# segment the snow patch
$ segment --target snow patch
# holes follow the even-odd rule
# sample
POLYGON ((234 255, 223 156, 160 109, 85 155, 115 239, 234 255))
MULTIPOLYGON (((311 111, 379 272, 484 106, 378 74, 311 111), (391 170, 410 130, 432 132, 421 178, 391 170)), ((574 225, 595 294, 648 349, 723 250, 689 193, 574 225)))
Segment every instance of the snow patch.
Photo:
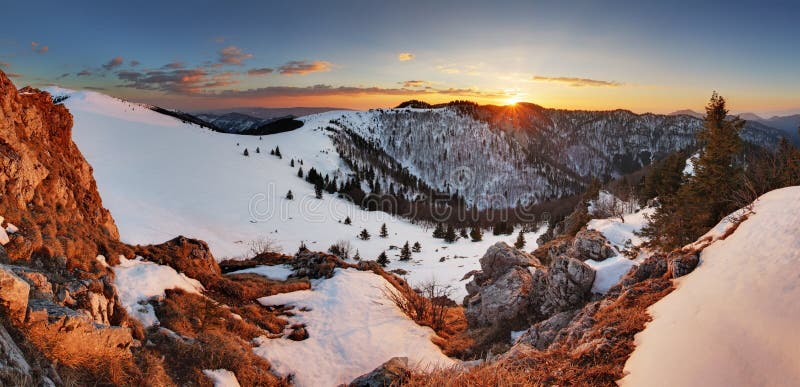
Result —
MULTIPOLYGON (((1 227, 0 228, 0 245, 6 245, 10 240, 7 234, 6 235, 6 230, 1 227)), ((0 218, 0 225, 3 223, 4 219, 1 215, 0 218)))
POLYGON ((204 288, 198 281, 190 278, 168 266, 161 265, 146 261, 140 257, 130 260, 120 255, 120 264, 114 267, 115 276, 114 283, 118 290, 120 301, 127 311, 147 327, 154 325, 158 323, 153 307, 145 301, 154 298, 164 297, 166 289, 178 288, 189 292, 198 293, 204 288))
POLYGON ((312 290, 304 290, 261 298, 259 302, 265 305, 291 305, 296 307, 291 323, 305 323, 310 337, 303 341, 293 341, 285 338, 273 339, 262 337, 255 339, 258 345, 254 351, 268 360, 280 375, 294 374, 297 386, 334 386, 351 381, 355 378, 374 369, 390 358, 397 356, 409 357, 410 364, 417 367, 454 365, 454 360, 446 356, 430 340, 435 334, 429 327, 421 327, 411 320, 391 301, 384 295, 385 289, 394 289, 385 279, 371 272, 365 272, 352 269, 337 269, 333 278, 316 282, 312 290), (304 307, 311 309, 306 311, 299 311, 304 307))
POLYGON ((583 262, 595 270, 595 277, 592 288, 592 293, 605 293, 612 287, 617 284, 622 277, 629 271, 631 267, 636 266, 635 262, 622 255, 618 255, 599 262, 590 259, 583 262))
POLYGON ((213 383, 215 387, 240 387, 238 380, 233 372, 224 369, 220 369, 212 370, 207 369, 202 371, 213 383))
POLYGON ((292 268, 288 265, 264 265, 251 268, 235 271, 228 274, 245 274, 250 273, 260 275, 270 279, 281 281, 286 281, 293 272, 292 268))
MULTIPOLYGON (((800 187, 790 187, 769 192, 756 201, 751 215, 725 240, 717 240, 702 251, 699 266, 689 275, 677 281, 677 289, 648 309, 654 320, 636 337, 636 348, 625 365, 626 377, 621 380, 624 386, 666 385, 743 386, 747 385, 800 386, 800 331, 796 328, 800 317, 800 216, 800 187)), ((711 231, 715 236, 730 225, 726 219, 711 231)))

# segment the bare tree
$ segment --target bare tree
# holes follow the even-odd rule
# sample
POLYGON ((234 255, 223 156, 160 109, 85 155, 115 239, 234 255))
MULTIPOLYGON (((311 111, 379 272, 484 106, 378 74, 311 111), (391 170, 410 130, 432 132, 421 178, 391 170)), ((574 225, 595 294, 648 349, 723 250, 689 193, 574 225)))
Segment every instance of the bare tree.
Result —
POLYGON ((264 237, 260 237, 250 242, 250 254, 253 256, 269 253, 280 253, 282 250, 281 246, 274 240, 270 238, 264 237))

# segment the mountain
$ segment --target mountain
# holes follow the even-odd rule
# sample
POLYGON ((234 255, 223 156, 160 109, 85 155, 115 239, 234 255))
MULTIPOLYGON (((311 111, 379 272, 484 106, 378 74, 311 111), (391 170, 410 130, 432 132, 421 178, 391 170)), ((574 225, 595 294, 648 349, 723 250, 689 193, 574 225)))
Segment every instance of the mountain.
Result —
POLYGON ((763 119, 758 122, 778 129, 785 133, 786 137, 790 139, 798 146, 800 146, 800 114, 794 114, 796 115, 780 116, 774 116, 768 119, 763 119))
POLYGON ((232 113, 236 113, 260 119, 265 120, 290 116, 297 117, 337 110, 348 110, 348 109, 324 107, 299 107, 277 108, 249 107, 244 107, 240 108, 234 108, 218 109, 194 112, 195 115, 205 115, 220 116, 232 113))
POLYGON ((262 125, 266 120, 259 118, 239 113, 233 112, 219 115, 204 113, 206 114, 195 114, 196 117, 210 123, 219 128, 229 133, 239 133, 262 125))
POLYGON ((678 110, 668 114, 671 115, 686 115, 691 116, 697 118, 703 118, 703 114, 700 113, 690 109, 685 109, 683 110, 678 110))

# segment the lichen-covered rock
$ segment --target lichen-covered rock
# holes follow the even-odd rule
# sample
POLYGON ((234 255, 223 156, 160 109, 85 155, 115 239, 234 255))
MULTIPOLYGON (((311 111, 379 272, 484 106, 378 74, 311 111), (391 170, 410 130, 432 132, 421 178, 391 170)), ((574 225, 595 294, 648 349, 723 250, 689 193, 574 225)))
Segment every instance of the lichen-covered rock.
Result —
POLYGON ((369 373, 361 376, 352 381, 348 387, 382 387, 402 385, 403 381, 407 380, 410 376, 410 371, 407 357, 394 357, 369 373))

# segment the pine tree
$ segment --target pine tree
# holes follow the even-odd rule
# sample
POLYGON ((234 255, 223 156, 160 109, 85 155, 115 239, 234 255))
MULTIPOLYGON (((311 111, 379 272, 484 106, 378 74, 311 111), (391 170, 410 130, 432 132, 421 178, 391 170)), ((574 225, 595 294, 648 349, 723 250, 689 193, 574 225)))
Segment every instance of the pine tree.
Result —
POLYGON ((294 167, 295 165, 294 160, 293 158, 290 162, 290 167, 294 167))
POLYGON ((465 239, 468 238, 468 232, 466 228, 461 228, 459 233, 460 237, 465 239))
POLYGON ((698 134, 698 139, 703 147, 698 157, 694 159, 694 174, 672 195, 659 196, 659 205, 655 213, 648 218, 649 223, 640 233, 648 239, 647 245, 667 250, 679 247, 694 241, 728 214, 736 209, 730 197, 742 180, 742 172, 735 159, 742 147, 739 133, 745 123, 737 118, 727 119, 728 112, 724 99, 715 92, 706 108, 706 115, 703 128, 698 134))
POLYGON ((384 250, 378 257, 377 259, 377 263, 381 265, 382 267, 386 267, 389 263, 389 261, 388 257, 385 252, 384 250))
POLYGON ((344 223, 346 225, 351 225, 352 223, 351 219, 349 216, 345 218, 344 223))
POLYGON ((249 153, 247 148, 245 148, 243 154, 245 156, 249 156, 249 153))
POLYGON ((432 236, 435 238, 442 239, 445 235, 445 231, 444 227, 442 223, 438 223, 436 227, 433 232, 432 236))
POLYGON ((368 229, 363 229, 359 235, 359 239, 364 240, 364 241, 369 240, 371 236, 367 230, 368 229))
POLYGON ((357 249, 353 257, 354 260, 359 261, 361 260, 361 258, 359 250, 357 249))
POLYGON ((448 243, 452 243, 456 241, 457 237, 454 227, 452 225, 448 225, 443 239, 448 243))
POLYGON ((315 185, 315 197, 318 199, 322 199, 323 192, 322 190, 322 186, 320 185, 315 185))
POLYGON ((523 230, 520 230, 516 241, 514 245, 515 248, 520 249, 524 248, 526 243, 526 241, 524 235, 523 230))
POLYGON ((260 149, 258 146, 256 149, 256 153, 260 153, 260 149))
POLYGON ((411 259, 411 249, 407 240, 400 252, 400 260, 403 261, 407 261, 411 259))
POLYGON ((422 246, 421 248, 421 244, 417 241, 416 241, 413 246, 412 249, 413 252, 417 253, 421 252, 422 246))
POLYGON ((477 226, 473 226, 470 232, 470 237, 473 242, 477 242, 482 240, 482 233, 481 228, 477 226))
POLYGON ((279 147, 276 146, 274 154, 279 158, 282 158, 282 155, 281 155, 279 147))
POLYGON ((299 167, 297 175, 299 178, 303 178, 304 176, 303 170, 302 167, 299 167))
POLYGON ((388 236, 388 230, 386 225, 385 223, 381 225, 379 236, 382 238, 387 238, 388 236))
POLYGON ((286 199, 289 200, 293 200, 294 197, 292 192, 293 191, 289 190, 286 195, 286 199))

